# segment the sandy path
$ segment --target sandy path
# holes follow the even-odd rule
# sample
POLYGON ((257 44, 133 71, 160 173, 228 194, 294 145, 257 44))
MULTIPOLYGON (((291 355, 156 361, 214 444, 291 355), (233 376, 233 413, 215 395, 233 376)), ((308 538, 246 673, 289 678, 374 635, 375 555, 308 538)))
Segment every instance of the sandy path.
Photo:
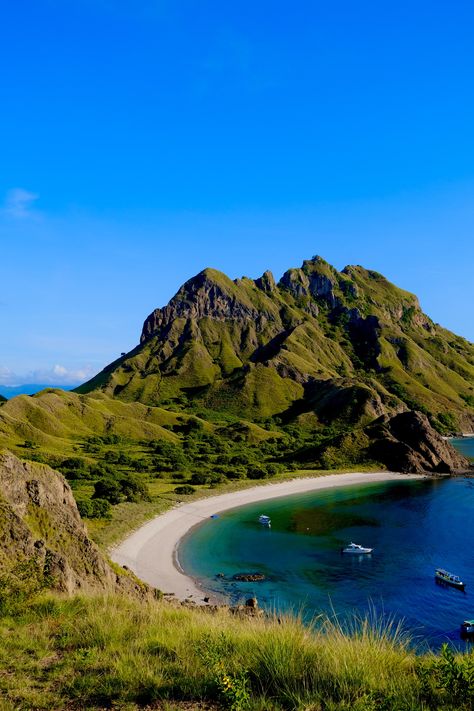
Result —
POLYGON ((198 603, 203 601, 205 594, 197 585, 193 579, 185 575, 179 567, 176 554, 177 548, 182 537, 192 528, 216 513, 247 504, 300 493, 336 487, 401 479, 413 479, 421 477, 414 475, 405 475, 387 472, 378 473, 357 473, 337 474, 311 478, 303 478, 272 484, 264 485, 181 504, 149 521, 111 550, 110 556, 116 563, 127 566, 141 579, 166 593, 174 593, 178 599, 192 598, 198 603))

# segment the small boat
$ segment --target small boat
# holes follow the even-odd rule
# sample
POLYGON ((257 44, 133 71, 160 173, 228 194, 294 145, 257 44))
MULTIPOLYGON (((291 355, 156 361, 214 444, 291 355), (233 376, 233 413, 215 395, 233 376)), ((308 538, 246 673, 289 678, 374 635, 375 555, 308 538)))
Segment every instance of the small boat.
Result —
POLYGON ((271 527, 271 520, 269 516, 262 514, 261 514, 258 519, 259 523, 267 527, 271 527))
POLYGON ((443 583, 464 590, 465 586, 464 582, 460 580, 459 576, 453 574, 441 568, 437 568, 435 571, 435 581, 443 583))
POLYGON ((460 634, 461 638, 466 639, 474 639, 474 620, 464 620, 460 627, 460 634))
POLYGON ((352 542, 344 548, 340 549, 342 553, 357 554, 368 554, 372 553, 373 549, 364 547, 358 544, 352 542))

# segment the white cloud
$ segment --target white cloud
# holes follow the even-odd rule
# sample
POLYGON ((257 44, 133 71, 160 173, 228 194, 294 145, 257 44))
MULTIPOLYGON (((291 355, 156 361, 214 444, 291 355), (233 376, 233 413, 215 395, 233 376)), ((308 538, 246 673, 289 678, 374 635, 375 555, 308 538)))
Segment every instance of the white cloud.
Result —
POLYGON ((15 218, 23 218, 32 214, 32 206, 39 197, 39 195, 22 188, 12 188, 6 194, 3 211, 8 215, 15 218))
POLYGON ((53 367, 49 368, 35 370, 22 373, 15 373, 6 367, 0 365, 0 384, 3 385, 15 386, 36 383, 48 385, 74 385, 82 383, 89 379, 97 373, 97 368, 87 365, 77 368, 68 368, 56 363, 53 367))

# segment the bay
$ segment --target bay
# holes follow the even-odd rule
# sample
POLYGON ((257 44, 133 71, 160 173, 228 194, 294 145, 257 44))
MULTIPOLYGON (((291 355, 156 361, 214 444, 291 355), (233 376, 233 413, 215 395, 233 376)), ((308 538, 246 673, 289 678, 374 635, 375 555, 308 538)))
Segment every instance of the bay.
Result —
POLYGON ((474 539, 474 480, 462 477, 368 484, 303 494, 258 503, 227 511, 195 528, 181 543, 178 554, 181 567, 207 590, 223 594, 232 605, 252 596, 257 597, 261 606, 269 610, 302 612, 306 620, 321 612, 346 618, 372 612, 403 621, 416 642, 436 648, 447 639, 459 645, 459 626, 463 619, 474 616, 474 569, 472 565, 472 547, 474 539), (466 592, 436 585, 433 572, 438 565, 460 575, 466 584, 466 592), (372 555, 352 556, 341 554, 341 548, 351 541, 374 548, 372 555), (259 583, 235 582, 232 576, 244 572, 259 572, 267 578, 259 583), (266 529, 257 522, 261 512, 271 517, 273 527, 266 529))

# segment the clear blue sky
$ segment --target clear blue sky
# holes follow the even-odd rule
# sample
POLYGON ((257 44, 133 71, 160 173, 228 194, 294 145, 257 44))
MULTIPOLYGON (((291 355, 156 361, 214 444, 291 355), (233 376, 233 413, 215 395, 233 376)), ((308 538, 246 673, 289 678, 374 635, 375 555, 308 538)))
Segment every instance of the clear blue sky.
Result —
POLYGON ((317 252, 339 268, 353 262, 380 271, 397 284, 418 294, 425 310, 435 320, 473 341, 474 115, 474 3, 465 1, 329 2, 200 2, 161 0, 21 0, 3 5, 0 29, 0 234, 2 274, 0 285, 0 382, 77 382, 137 343, 143 320, 153 308, 164 305, 187 277, 210 265, 232 276, 256 276, 269 267, 277 276, 317 252))

